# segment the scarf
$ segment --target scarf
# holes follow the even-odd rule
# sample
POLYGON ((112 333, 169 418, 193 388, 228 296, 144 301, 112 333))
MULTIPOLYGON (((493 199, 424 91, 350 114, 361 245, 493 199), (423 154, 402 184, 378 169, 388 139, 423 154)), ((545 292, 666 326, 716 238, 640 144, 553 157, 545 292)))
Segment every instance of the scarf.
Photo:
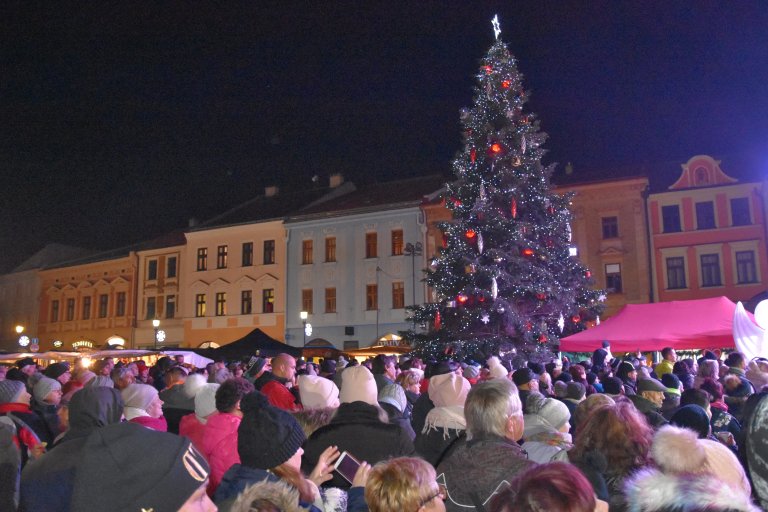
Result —
POLYGON ((525 442, 537 442, 551 446, 555 446, 567 451, 573 447, 571 434, 556 432, 540 432, 525 438, 525 442))
POLYGON ((139 417, 149 417, 149 414, 143 409, 132 407, 125 406, 123 411, 125 418, 129 421, 134 418, 139 417))
POLYGON ((715 408, 721 410, 725 412, 728 412, 728 407, 723 400, 722 396, 719 400, 714 401, 710 403, 710 407, 715 408))
POLYGON ((466 430, 466 423, 464 415, 464 406, 448 406, 433 408, 427 415, 424 426, 422 430, 422 434, 427 434, 429 430, 434 430, 443 429, 443 439, 448 439, 451 435, 450 430, 466 430))

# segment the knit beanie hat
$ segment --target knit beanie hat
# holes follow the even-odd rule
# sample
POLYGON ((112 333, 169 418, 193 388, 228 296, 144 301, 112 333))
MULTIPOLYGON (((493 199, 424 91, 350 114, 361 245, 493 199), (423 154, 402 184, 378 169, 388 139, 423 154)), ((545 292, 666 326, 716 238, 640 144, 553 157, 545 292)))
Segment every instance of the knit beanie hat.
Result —
POLYGON ((622 361, 619 365, 616 373, 617 377, 622 378, 627 376, 631 372, 636 370, 633 364, 627 361, 622 361))
POLYGON ((298 377, 298 385, 301 402, 305 409, 330 408, 335 408, 339 406, 339 390, 332 380, 327 378, 315 375, 302 375, 298 377))
POLYGON ((183 394, 188 398, 194 398, 199 390, 207 383, 206 379, 203 375, 199 374, 190 374, 186 379, 182 385, 183 387, 183 394))
POLYGON ((479 378, 480 372, 480 367, 473 365, 467 365, 463 372, 463 376, 467 379, 475 379, 479 378))
POLYGON ((15 403, 25 389, 25 386, 23 382, 14 380, 5 380, 0 382, 0 404, 15 403))
POLYGON ((373 375, 365 366, 359 365, 360 366, 347 367, 342 373, 342 384, 340 392, 340 399, 341 403, 350 403, 356 401, 362 401, 372 405, 377 405, 377 387, 373 375))
POLYGON ((566 398, 567 394, 567 384, 562 381, 555 381, 553 387, 555 392, 555 396, 559 398, 566 398))
POLYGON ((257 391, 244 396, 240 406, 243 416, 238 431, 238 452, 242 464, 247 467, 268 470, 278 466, 292 457, 302 445, 306 438, 304 433, 297 421, 291 414, 271 405, 265 395, 257 391))
POLYGON ((90 380, 89 380, 85 386, 90 387, 107 387, 114 388, 114 381, 108 376, 97 375, 90 380))
POLYGON ((337 364, 335 360, 326 358, 321 362, 320 367, 320 371, 324 373, 334 373, 336 370, 336 366, 337 364))
POLYGON ((36 364, 34 360, 30 357, 27 357, 17 361, 16 366, 20 369, 24 368, 25 366, 34 365, 36 364))
POLYGON ((615 377, 605 377, 602 381, 603 388, 605 393, 612 395, 620 395, 623 388, 623 383, 619 378, 615 377))
POLYGON ((392 405, 398 409, 401 413, 405 410, 407 403, 405 392, 402 386, 395 384, 386 384, 378 394, 378 401, 392 405))
POLYGON ((206 480, 209 474, 209 466, 205 459, 185 437, 153 430, 134 423, 125 422, 108 425, 94 430, 84 443, 75 477, 71 507, 71 512, 89 512, 95 510, 110 510, 116 512, 146 510, 157 512, 176 512, 206 480))
POLYGON ((467 379, 454 373, 451 373, 432 377, 429 381, 428 395, 436 407, 460 406, 464 406, 468 392, 470 391, 471 385, 467 379))
POLYGON ((135 383, 124 388, 121 392, 125 407, 131 407, 139 409, 146 410, 150 405, 158 396, 158 391, 152 386, 145 384, 135 383))
POLYGON ((86 370, 79 374, 77 381, 78 380, 81 384, 85 385, 86 384, 97 375, 89 370, 86 370))
POLYGON ((260 373, 266 364, 266 359, 261 357, 254 357, 253 362, 248 371, 248 375, 255 377, 260 373))
POLYGON ((526 405, 527 414, 534 414, 539 416, 555 429, 558 430, 569 421, 571 416, 568 408, 562 401, 551 398, 546 398, 539 393, 531 393, 528 397, 526 405))
POLYGON ((681 394, 679 389, 680 381, 676 374, 671 373, 667 373, 662 376, 661 381, 662 385, 667 388, 664 392, 674 394, 679 396, 681 394))
POLYGON ((194 398, 195 410, 195 414, 201 423, 205 424, 207 416, 213 414, 216 410, 215 396, 220 384, 214 383, 206 383, 197 393, 194 398))
POLYGON ((493 356, 488 359, 487 363, 491 379, 506 378, 509 372, 501 363, 498 357, 493 356))
POLYGON ((54 390, 61 390, 62 387, 59 381, 54 379, 43 376, 33 387, 33 395, 36 401, 41 404, 44 402, 46 397, 54 390))
POLYGON ((566 398, 576 400, 581 400, 585 397, 586 391, 584 385, 578 382, 569 382, 567 385, 566 398))
POLYGON ((690 429, 697 433, 698 437, 703 439, 709 437, 710 427, 709 417, 701 406, 694 404, 690 404, 680 408, 670 419, 670 423, 677 426, 690 429))
POLYGON ((70 367, 69 363, 65 362, 58 363, 54 363, 50 365, 44 370, 43 375, 50 378, 55 379, 68 372, 70 372, 70 367))
POLYGON ((537 377, 529 367, 525 367, 517 370, 513 373, 512 379, 516 386, 526 385, 537 377))

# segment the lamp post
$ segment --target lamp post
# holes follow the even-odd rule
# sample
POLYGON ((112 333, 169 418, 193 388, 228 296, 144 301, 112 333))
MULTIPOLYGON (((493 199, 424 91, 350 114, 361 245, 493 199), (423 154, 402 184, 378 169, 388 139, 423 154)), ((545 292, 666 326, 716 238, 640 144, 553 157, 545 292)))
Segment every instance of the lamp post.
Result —
POLYGON ((152 323, 154 330, 154 348, 157 349, 158 337, 159 332, 160 320, 158 319, 154 319, 153 318, 152 323))
MULTIPOLYGON (((416 290, 415 267, 415 260, 416 256, 421 256, 423 251, 423 247, 421 242, 417 242, 414 244, 409 242, 405 246, 404 251, 404 255, 411 256, 412 262, 412 305, 415 306, 416 304, 416 290)), ((416 327, 416 322, 414 318, 414 332, 416 327)))
POLYGON ((302 320, 303 330, 302 328, 303 336, 303 346, 306 345, 306 338, 308 334, 308 325, 309 327, 309 332, 311 332, 311 324, 308 324, 307 320, 308 318, 308 312, 306 311, 301 311, 300 314, 300 319, 302 320))

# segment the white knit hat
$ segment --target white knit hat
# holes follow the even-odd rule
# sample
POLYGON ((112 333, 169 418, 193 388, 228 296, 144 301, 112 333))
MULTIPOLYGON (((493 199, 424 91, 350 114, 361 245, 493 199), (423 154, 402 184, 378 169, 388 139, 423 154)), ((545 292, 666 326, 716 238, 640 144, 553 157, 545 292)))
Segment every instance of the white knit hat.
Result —
POLYGON ((471 386, 468 380, 462 376, 458 375, 454 372, 430 377, 428 391, 429 397, 437 407, 456 406, 464 406, 466 398, 471 386))
POLYGON ((216 407, 215 398, 216 393, 220 386, 218 383, 208 383, 199 389, 194 398, 195 410, 195 414, 201 423, 206 424, 206 417, 217 411, 216 407))
POLYGON ((335 408, 339 406, 339 390, 332 380, 324 377, 315 375, 302 375, 298 377, 298 384, 299 392, 302 404, 305 409, 329 408, 335 408))
POLYGON ((491 379, 506 378, 508 377, 509 372, 501 363, 498 357, 492 355, 487 361, 491 379))
POLYGON ((122 398, 126 407, 132 407, 138 409, 146 410, 150 405, 158 396, 158 392, 152 385, 135 383, 128 386, 121 391, 122 398))
POLYGON ((203 375, 195 373, 188 376, 185 380, 183 384, 183 393, 186 397, 190 398, 194 398, 199 390, 206 384, 207 380, 203 375))
POLYGON ((398 384, 386 384, 378 394, 378 401, 380 402, 389 404, 395 407, 402 413, 405 409, 407 405, 407 400, 404 388, 398 384))
POLYGON ((341 403, 350 403, 356 401, 362 401, 372 405, 377 405, 377 387, 373 376, 366 366, 359 365, 352 367, 347 367, 342 373, 342 384, 340 392, 340 399, 341 403))

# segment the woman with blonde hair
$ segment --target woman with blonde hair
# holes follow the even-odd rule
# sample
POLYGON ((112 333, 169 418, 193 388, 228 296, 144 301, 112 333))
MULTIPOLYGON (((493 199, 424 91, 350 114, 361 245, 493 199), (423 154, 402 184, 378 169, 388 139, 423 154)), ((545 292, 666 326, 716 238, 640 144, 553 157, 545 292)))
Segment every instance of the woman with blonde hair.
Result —
POLYGON ((417 512, 435 511, 442 512, 446 510, 443 491, 436 481, 436 473, 433 467, 423 459, 410 457, 400 457, 376 464, 370 471, 365 488, 365 499, 371 512, 412 511, 417 512))

